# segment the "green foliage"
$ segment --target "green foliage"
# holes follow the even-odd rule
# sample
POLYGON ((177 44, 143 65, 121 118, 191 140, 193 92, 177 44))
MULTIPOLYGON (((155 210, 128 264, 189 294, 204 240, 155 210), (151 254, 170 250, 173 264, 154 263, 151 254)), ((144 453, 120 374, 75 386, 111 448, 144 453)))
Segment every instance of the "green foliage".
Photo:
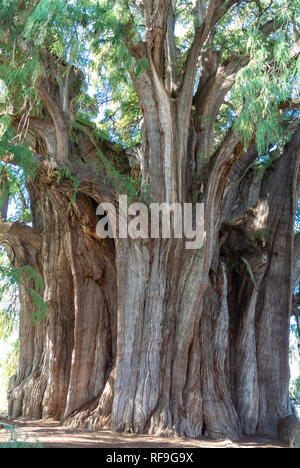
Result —
POLYGON ((29 203, 29 199, 26 187, 26 179, 29 177, 34 178, 38 169, 38 163, 29 147, 24 143, 20 142, 20 135, 16 135, 16 132, 10 127, 11 117, 4 115, 0 117, 0 159, 3 159, 0 164, 0 173, 5 172, 8 184, 7 190, 10 204, 14 206, 14 211, 13 216, 9 216, 8 221, 14 221, 31 222, 31 217, 29 203))
POLYGON ((17 329, 19 317, 19 308, 17 291, 15 291, 14 302, 8 304, 5 308, 0 310, 0 339, 6 341, 13 333, 17 329))
POLYGON ((138 77, 140 76, 148 69, 149 65, 148 60, 144 57, 137 62, 137 64, 135 72, 138 77))
POLYGON ((290 22, 296 24, 299 17, 299 4, 296 0, 287 2, 278 0, 279 1, 241 2, 226 14, 216 27, 216 33, 213 40, 215 47, 224 61, 234 57, 239 58, 248 57, 249 61, 248 65, 240 70, 233 87, 228 98, 235 110, 221 108, 217 128, 220 133, 233 124, 243 138, 245 149, 254 138, 259 156, 264 155, 270 145, 279 144, 284 140, 286 133, 284 126, 285 114, 279 110, 278 104, 289 100, 291 96, 293 81, 299 72, 299 61, 291 60, 291 45, 295 40, 295 29, 287 26, 290 22), (260 28, 269 21, 274 21, 274 32, 265 35, 260 28))
MULTIPOLYGON (((286 84, 289 76, 276 76, 272 70, 267 70, 268 66, 268 59, 262 54, 259 58, 252 60, 246 68, 239 72, 235 86, 232 92, 233 98, 237 100, 242 109, 239 117, 237 121, 236 126, 242 137, 246 148, 252 140, 255 134, 255 140, 259 156, 264 154, 267 150, 270 144, 279 143, 283 140, 284 134, 283 121, 283 117, 278 108, 278 103, 287 100, 290 94, 290 89, 286 84)), ((285 68, 286 65, 281 65, 285 68)))
POLYGON ((140 187, 140 183, 141 183, 140 179, 131 179, 129 175, 125 174, 122 174, 116 170, 112 163, 108 160, 102 152, 97 153, 103 164, 105 169, 107 183, 113 185, 119 193, 126 194, 129 200, 131 200, 137 197, 140 187))
POLYGON ((0 267, 0 297, 5 306, 0 312, 0 339, 7 339, 13 332, 17 328, 18 324, 19 309, 18 306, 18 288, 22 287, 31 298, 35 307, 35 312, 31 315, 30 319, 33 323, 37 323, 44 319, 48 312, 48 308, 43 300, 42 296, 44 288, 43 282, 41 277, 33 268, 28 265, 26 265, 21 268, 15 268, 9 265, 6 258, 2 253, 0 267))
POLYGON ((31 150, 23 143, 17 143, 17 138, 16 133, 10 126, 10 116, 0 116, 0 158, 7 156, 9 159, 10 155, 13 159, 14 164, 21 168, 22 168, 25 178, 30 176, 33 177, 35 176, 38 168, 38 164, 36 159, 33 155, 31 150))
POLYGON ((17 281, 19 285, 23 286, 28 293, 31 297, 33 301, 35 308, 35 312, 30 316, 30 320, 34 323, 38 323, 44 319, 48 312, 48 308, 46 304, 43 299, 42 295, 44 290, 44 286, 42 278, 33 268, 27 265, 18 270, 14 269, 15 270, 14 274, 17 274, 17 281), (28 284, 33 284, 33 287, 29 287, 28 284))
POLYGON ((58 168, 52 172, 52 176, 56 178, 56 179, 57 184, 60 184, 61 180, 66 179, 70 180, 73 186, 73 194, 70 202, 68 208, 69 211, 71 207, 71 206, 75 204, 77 192, 80 186, 80 183, 78 179, 72 175, 71 171, 67 168, 65 167, 61 167, 59 168, 58 168))
POLYGON ((5 361, 4 362, 0 362, 1 382, 3 390, 3 394, 6 394, 10 378, 15 374, 18 366, 20 349, 19 348, 19 341, 18 339, 11 343, 10 348, 5 361))
POLYGON ((300 376, 297 377, 299 378, 294 379, 290 384, 290 397, 293 403, 299 405, 300 403, 300 376))
POLYGON ((29 206, 29 199, 26 187, 26 179, 30 177, 34 178, 38 168, 38 164, 29 147, 23 143, 18 143, 18 138, 15 131, 10 126, 10 116, 0 116, 0 159, 3 158, 5 162, 1 162, 0 167, 0 174, 4 171, 8 182, 7 192, 10 204, 15 207, 13 216, 9 217, 7 221, 14 221, 31 222, 31 216, 29 206))
POLYGON ((29 442, 29 436, 25 435, 22 435, 19 429, 15 426, 10 425, 6 425, 5 428, 7 430, 8 436, 8 440, 5 442, 0 444, 0 448, 43 448, 42 444, 37 440, 34 442, 29 442))
MULTIPOLYGON (((130 79, 130 73, 142 74, 147 68, 148 64, 145 58, 138 60, 133 59, 126 46, 124 39, 125 26, 131 17, 125 1, 85 1, 41 0, 37 3, 13 1, 5 2, 5 7, 0 12, 0 42, 1 54, 3 58, 0 62, 0 75, 8 89, 7 108, 13 108, 15 113, 41 114, 42 106, 37 93, 36 86, 37 81, 48 73, 44 66, 50 67, 49 60, 45 60, 49 52, 64 62, 72 64, 85 71, 86 79, 83 91, 79 98, 79 111, 91 117, 90 111, 96 116, 103 99, 115 106, 119 106, 113 120, 109 111, 102 121, 102 129, 109 132, 118 141, 128 143, 131 136, 136 139, 139 128, 140 112, 130 79), (88 96, 87 89, 91 95, 91 88, 94 88, 94 96, 88 96), (120 117, 120 124, 116 126, 116 122, 120 117)), ((131 24, 132 35, 138 39, 138 28, 131 24)))
POLYGON ((10 336, 18 330, 19 313, 18 290, 18 283, 11 274, 7 257, 1 248, 0 255, 0 297, 1 301, 0 304, 0 340, 7 341, 10 336))
POLYGON ((249 233, 249 239, 250 237, 251 241, 256 242, 263 244, 264 244, 269 240, 271 239, 271 235, 267 228, 263 228, 262 229, 258 229, 254 230, 249 233))
MULTIPOLYGON (((46 73, 44 62, 46 51, 69 64, 73 64, 85 72, 85 84, 79 99, 79 110, 84 115, 98 120, 102 131, 118 142, 128 146, 141 141, 141 113, 131 79, 133 75, 140 76, 149 68, 145 57, 136 59, 130 54, 128 41, 138 44, 146 36, 144 18, 135 2, 122 0, 74 0, 70 1, 56 0, 42 0, 35 2, 5 1, 0 13, 0 44, 2 56, 7 59, 0 63, 0 78, 4 79, 9 91, 9 102, 16 112, 20 108, 36 114, 42 107, 36 91, 36 81, 46 73)), ((278 110, 278 102, 290 96, 292 80, 298 71, 291 61, 291 45, 296 35, 288 24, 297 24, 299 5, 297 0, 273 0, 262 0, 258 2, 236 2, 215 27, 212 42, 222 61, 235 57, 250 57, 249 64, 239 75, 231 96, 236 112, 221 110, 216 127, 216 146, 225 130, 234 120, 247 146, 256 132, 256 142, 260 156, 267 146, 282 139, 282 115, 278 110), (277 31, 265 36, 260 28, 263 24, 274 19, 277 31)), ((182 1, 176 5, 176 18, 175 37, 178 55, 176 66, 180 74, 195 31, 200 25, 193 15, 193 5, 191 1, 182 1)))

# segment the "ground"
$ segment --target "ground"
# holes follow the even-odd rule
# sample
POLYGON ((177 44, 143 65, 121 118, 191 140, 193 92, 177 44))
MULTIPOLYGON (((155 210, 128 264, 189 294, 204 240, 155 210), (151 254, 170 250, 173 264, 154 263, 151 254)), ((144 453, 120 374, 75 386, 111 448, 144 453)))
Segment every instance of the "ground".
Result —
POLYGON ((266 438, 250 437, 244 438, 237 443, 227 439, 215 441, 203 437, 201 440, 176 438, 161 438, 147 435, 125 434, 116 433, 109 431, 100 431, 96 432, 75 430, 64 427, 57 422, 43 421, 27 421, 23 419, 13 420, 9 420, 5 418, 0 418, 0 444, 9 440, 9 435, 8 431, 3 428, 3 424, 10 424, 17 427, 19 437, 27 442, 33 442, 37 440, 41 443, 44 448, 152 448, 258 448, 283 448, 284 446, 277 440, 266 438))

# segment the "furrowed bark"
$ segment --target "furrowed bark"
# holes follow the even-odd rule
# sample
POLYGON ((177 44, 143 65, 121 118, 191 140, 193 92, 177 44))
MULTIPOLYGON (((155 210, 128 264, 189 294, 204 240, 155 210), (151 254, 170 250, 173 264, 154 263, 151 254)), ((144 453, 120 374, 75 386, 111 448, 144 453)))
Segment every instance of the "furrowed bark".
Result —
MULTIPOLYGON (((22 415, 40 419, 42 412, 42 402, 45 385, 41 370, 43 361, 43 350, 46 327, 44 322, 34 326, 32 320, 36 310, 33 297, 28 294, 27 287, 34 288, 34 282, 26 280, 20 287, 20 321, 23 325, 20 329, 19 335, 20 343, 20 359, 16 375, 11 378, 8 389, 8 409, 10 414, 15 417, 22 415)), ((36 271, 37 275, 41 273, 41 264, 39 252, 41 241, 40 232, 20 223, 1 223, 1 243, 5 248, 12 266, 18 269, 29 266, 36 271)))
MULTIPOLYGON (((39 139, 38 175, 28 183, 34 227, 17 224, 0 223, 0 239, 14 264, 19 267, 30 265, 42 276, 45 286, 43 297, 49 311, 45 320, 35 326, 29 320, 34 311, 34 304, 24 289, 20 288, 20 336, 21 356, 18 371, 11 381, 9 391, 9 411, 11 415, 60 420, 69 426, 168 435, 227 437, 237 439, 243 434, 276 435, 278 421, 290 415, 288 395, 288 335, 293 283, 298 276, 296 263, 292 272, 294 232, 296 182, 299 171, 299 128, 278 159, 267 168, 260 169, 254 164, 257 154, 253 141, 246 153, 239 137, 231 128, 217 150, 213 152, 213 125, 196 120, 201 116, 208 120, 215 118, 238 71, 249 59, 232 58, 221 65, 214 51, 202 49, 210 43, 215 24, 234 2, 211 1, 207 10, 203 2, 194 2, 195 36, 180 77, 171 66, 176 54, 174 38, 174 1, 144 1, 143 5, 146 22, 146 41, 127 45, 135 59, 147 57, 149 67, 140 75, 132 77, 144 119, 141 176, 150 191, 150 202, 203 202, 205 206, 203 247, 189 251, 183 239, 99 239, 96 233, 98 202, 116 203, 119 188, 99 154, 111 162, 121 176, 130 174, 129 157, 118 145, 95 138, 90 128, 73 120, 71 101, 75 99, 79 84, 74 68, 52 62, 47 79, 41 80, 38 87, 47 119, 29 118, 29 127, 39 139), (200 55, 201 75, 197 92, 194 97, 195 77, 200 55), (79 138, 75 145, 70 138, 70 124, 79 138), (200 147, 206 151, 200 163, 196 158, 200 147)), ((16 116, 14 126, 21 122, 16 116)))
POLYGON ((204 432, 215 438, 226 437, 237 439, 240 433, 250 434, 261 433, 275 435, 278 420, 289 414, 288 391, 288 323, 291 302, 289 289, 273 282, 280 268, 283 285, 292 284, 292 236, 294 201, 293 176, 298 170, 297 135, 271 170, 259 174, 249 167, 256 155, 252 146, 246 155, 239 150, 232 154, 230 148, 239 141, 234 134, 229 134, 221 149, 212 159, 206 196, 205 243, 200 251, 188 251, 181 240, 99 240, 96 235, 95 200, 100 201, 102 195, 88 186, 76 196, 74 205, 69 206, 73 188, 64 189, 50 182, 46 170, 29 188, 33 206, 34 228, 3 223, 4 239, 9 231, 17 234, 20 243, 24 239, 34 252, 17 264, 37 264, 45 283, 44 299, 50 309, 46 321, 34 326, 27 320, 31 310, 21 290, 21 359, 18 373, 12 380, 9 393, 10 414, 16 416, 40 417, 64 420, 68 425, 169 435, 176 434, 199 438, 204 432), (242 203, 234 209, 230 200, 238 196, 242 203), (226 187, 227 180, 236 181, 226 187), (279 181, 286 181, 279 190, 279 181))
POLYGON ((294 247, 293 266, 294 288, 299 284, 300 280, 300 236, 298 233, 296 236, 295 234, 294 247))
MULTIPOLYGON (((75 205, 71 210, 68 198, 50 190, 40 178, 39 185, 36 180, 29 188, 32 201, 33 218, 41 233, 39 252, 39 270, 45 282, 44 300, 49 310, 46 318, 38 325, 31 324, 28 314, 35 312, 33 305, 29 308, 26 304, 28 299, 26 291, 20 289, 21 307, 21 332, 20 336, 21 358, 17 375, 11 384, 9 393, 10 411, 13 416, 23 415, 36 418, 52 418, 60 420, 99 395, 105 385, 114 350, 115 320, 114 316, 115 302, 114 295, 105 289, 105 285, 114 283, 114 274, 113 244, 101 244, 95 233, 96 219, 94 206, 90 199, 79 195, 75 205), (80 389, 77 382, 81 382, 80 389)), ((31 229, 16 225, 10 229, 21 231, 20 238, 24 238, 24 231, 31 229)))

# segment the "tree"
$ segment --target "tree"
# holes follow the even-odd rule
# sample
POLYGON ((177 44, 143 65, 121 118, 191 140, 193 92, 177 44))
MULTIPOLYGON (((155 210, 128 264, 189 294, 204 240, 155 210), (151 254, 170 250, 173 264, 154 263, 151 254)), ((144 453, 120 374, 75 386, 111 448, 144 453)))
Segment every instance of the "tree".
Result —
POLYGON ((13 416, 55 418, 73 426, 198 437, 205 432, 212 436, 237 438, 241 434, 276 434, 278 420, 290 414, 288 387, 289 320, 292 310, 293 274, 291 265, 298 254, 294 231, 299 163, 300 132, 294 86, 300 49, 297 23, 298 1, 180 1, 168 0, 118 1, 6 0, 1 10, 1 75, 7 95, 2 107, 2 190, 6 202, 15 197, 27 224, 4 216, 0 226, 0 238, 14 270, 20 272, 20 359, 18 369, 9 386, 9 413, 13 416), (183 239, 100 239, 96 234, 98 203, 117 203, 118 194, 127 194, 131 200, 162 203, 205 203, 205 240, 201 249, 187 250, 183 239), (42 278, 44 289, 36 290, 36 278, 42 278))

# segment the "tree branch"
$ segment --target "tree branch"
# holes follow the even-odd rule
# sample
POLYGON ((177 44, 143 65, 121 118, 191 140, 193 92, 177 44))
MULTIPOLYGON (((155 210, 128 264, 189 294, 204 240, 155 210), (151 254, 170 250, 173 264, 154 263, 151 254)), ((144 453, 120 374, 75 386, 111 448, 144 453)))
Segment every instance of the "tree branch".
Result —
POLYGON ((192 2, 193 6, 193 10, 192 10, 195 20, 195 25, 199 27, 204 22, 206 15, 206 9, 205 0, 193 0, 192 2))
POLYGON ((266 36, 270 35, 271 33, 276 31, 276 20, 273 19, 268 21, 259 27, 259 30, 266 36))
POLYGON ((294 102, 291 100, 287 101, 278 103, 278 107, 281 111, 286 112, 295 109, 299 109, 300 107, 300 102, 294 102))
POLYGON ((152 59, 155 68, 159 76, 163 79, 165 71, 165 56, 164 43, 167 30, 167 24, 171 1, 172 0, 144 0, 144 11, 146 23, 146 44, 148 52, 152 59))
POLYGON ((205 161, 213 148, 213 143, 215 120, 227 94, 233 86, 237 74, 240 69, 246 65, 249 61, 249 57, 232 57, 217 68, 204 83, 200 79, 197 91, 194 97, 193 103, 195 107, 194 118, 194 127, 198 137, 199 143, 196 150, 197 154, 202 154, 205 161))
MULTIPOLYGON (((224 2, 220 0, 210 0, 204 21, 200 26, 195 28, 195 33, 194 40, 188 52, 186 60, 182 71, 178 88, 180 88, 179 93, 180 100, 183 106, 187 108, 191 104, 195 81, 196 72, 199 56, 204 45, 212 33, 213 29, 217 23, 226 13, 235 2, 234 0, 231 0, 224 2)), ((195 24, 197 25, 197 20, 195 24)))
POLYGON ((56 159, 60 161, 65 160, 69 158, 70 149, 69 134, 69 128, 67 123, 66 116, 61 108, 46 87, 47 85, 40 82, 37 86, 37 90, 39 95, 46 107, 53 121, 55 127, 56 133, 56 159))
POLYGON ((40 231, 31 227, 30 227, 25 224, 17 222, 12 223, 0 221, 0 244, 4 246, 8 246, 13 248, 16 243, 24 242, 24 244, 29 244, 33 248, 38 251, 40 249, 41 239, 40 231))
MULTIPOLYGON (((27 132, 24 138, 33 149, 35 149, 38 154, 47 154, 54 158, 56 155, 56 134, 55 127, 52 121, 48 119, 39 118, 30 116, 28 120, 28 129, 35 133, 37 137, 33 137, 30 133, 27 132), (42 149, 39 143, 39 138, 43 140, 44 148, 42 149)), ((21 119, 21 116, 12 116, 11 123, 12 127, 18 131, 21 119)))
POLYGON ((2 220, 6 220, 7 216, 8 204, 9 204, 10 192, 9 183, 5 167, 1 166, 0 183, 0 215, 2 220))
POLYGON ((171 94, 176 92, 177 88, 177 72, 176 68, 177 62, 177 51, 176 47, 174 31, 176 18, 175 13, 176 0, 172 0, 171 3, 168 15, 167 23, 166 46, 167 64, 166 68, 167 82, 167 88, 171 94))

